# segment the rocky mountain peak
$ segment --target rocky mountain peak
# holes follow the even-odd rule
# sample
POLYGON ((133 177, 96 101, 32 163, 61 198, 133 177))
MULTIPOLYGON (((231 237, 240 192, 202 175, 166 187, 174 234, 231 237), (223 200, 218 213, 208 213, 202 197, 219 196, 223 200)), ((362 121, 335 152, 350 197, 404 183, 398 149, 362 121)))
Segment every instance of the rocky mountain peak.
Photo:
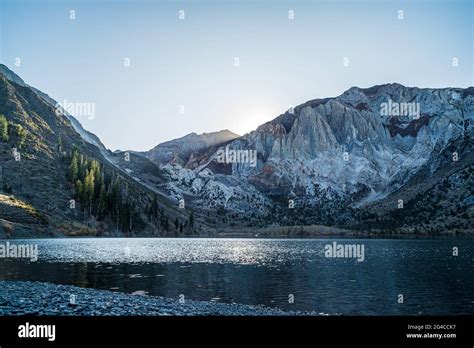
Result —
POLYGON ((158 164, 175 163, 185 165, 192 153, 236 139, 240 137, 240 136, 226 129, 221 131, 198 134, 194 132, 179 138, 159 144, 152 149, 145 153, 146 157, 158 164))
POLYGON ((16 74, 6 66, 2 64, 0 64, 0 74, 2 74, 10 81, 12 81, 19 85, 24 87, 27 86, 25 82, 16 74))

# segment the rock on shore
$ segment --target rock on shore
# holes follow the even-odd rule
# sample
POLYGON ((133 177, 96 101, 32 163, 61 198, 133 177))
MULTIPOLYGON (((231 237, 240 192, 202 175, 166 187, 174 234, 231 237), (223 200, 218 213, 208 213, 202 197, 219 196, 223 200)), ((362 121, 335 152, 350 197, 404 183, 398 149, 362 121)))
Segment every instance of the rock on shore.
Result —
POLYGON ((218 303, 186 300, 183 304, 176 299, 139 295, 133 295, 109 291, 46 283, 21 281, 0 281, 0 315, 56 315, 79 316, 127 316, 131 315, 144 316, 207 316, 211 315, 220 316, 275 316, 298 315, 313 315, 317 313, 306 313, 294 311, 289 312, 257 306, 218 303), (75 304, 71 303, 71 298, 74 299, 75 304))

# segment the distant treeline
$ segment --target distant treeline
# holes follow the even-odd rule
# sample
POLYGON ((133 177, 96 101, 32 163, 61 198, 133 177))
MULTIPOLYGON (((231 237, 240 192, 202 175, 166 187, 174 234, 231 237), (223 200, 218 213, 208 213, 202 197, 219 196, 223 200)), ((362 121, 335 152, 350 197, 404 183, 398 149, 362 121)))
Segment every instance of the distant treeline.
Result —
POLYGON ((121 184, 121 180, 119 176, 115 174, 110 174, 103 171, 100 164, 97 160, 89 158, 80 153, 77 149, 73 149, 72 153, 66 156, 65 160, 69 167, 68 178, 74 186, 76 199, 80 204, 83 211, 96 217, 99 221, 107 218, 111 219, 116 223, 117 229, 127 232, 133 229, 142 229, 144 226, 144 222, 131 204, 127 190, 122 193, 121 184))
POLYGON ((192 213, 189 218, 184 224, 177 217, 172 224, 163 210, 159 208, 156 194, 149 198, 143 207, 137 207, 128 191, 127 183, 123 183, 120 176, 112 171, 105 171, 98 160, 89 158, 81 153, 75 147, 70 153, 66 153, 64 160, 69 168, 67 177, 75 190, 75 198, 79 203, 83 212, 93 216, 99 221, 110 220, 116 224, 116 228, 123 232, 129 232, 135 230, 142 230, 148 221, 166 234, 177 235, 182 234, 194 227, 194 217, 192 213))

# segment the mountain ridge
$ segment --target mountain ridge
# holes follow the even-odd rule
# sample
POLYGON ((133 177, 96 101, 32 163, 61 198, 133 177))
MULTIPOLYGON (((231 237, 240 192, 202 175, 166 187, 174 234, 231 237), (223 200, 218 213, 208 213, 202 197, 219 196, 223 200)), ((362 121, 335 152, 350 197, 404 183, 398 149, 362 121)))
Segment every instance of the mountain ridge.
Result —
MULTIPOLYGON (((402 187, 433 157, 459 138, 472 148, 474 109, 472 87, 466 88, 425 89, 404 87, 400 84, 386 84, 362 89, 355 86, 337 97, 311 100, 296 107, 261 125, 255 130, 225 145, 238 151, 257 150, 259 163, 254 168, 244 163, 221 164, 216 161, 216 149, 199 159, 199 165, 164 166, 173 184, 168 193, 177 197, 194 196, 203 206, 210 205, 214 208, 224 207, 232 212, 269 214, 274 205, 266 194, 260 195, 258 203, 246 208, 240 204, 242 195, 247 199, 255 193, 252 189, 257 188, 258 194, 268 192, 273 196, 298 196, 316 210, 324 210, 321 206, 331 206, 335 201, 345 205, 359 195, 358 202, 350 202, 353 207, 383 199, 402 187), (420 115, 380 115, 380 105, 387 102, 400 103, 402 108, 409 103, 418 103, 421 108, 420 115), (204 184, 201 176, 214 176, 204 184), (254 188, 245 188, 248 183, 254 188), (343 160, 345 153, 349 160, 343 160), (234 182, 228 183, 230 176, 234 182), (216 204, 216 197, 221 198, 216 204)), ((334 223, 329 215, 337 215, 336 211, 330 210, 316 222, 327 224, 334 223)), ((469 215, 468 222, 472 221, 473 216, 469 215)), ((462 163, 467 158, 460 156, 462 163)), ((469 175, 468 187, 472 179, 469 175)))
POLYGON ((171 236, 194 233, 194 227, 187 223, 191 211, 181 211, 168 200, 131 176, 114 161, 125 161, 108 152, 96 136, 84 130, 81 125, 57 109, 57 103, 42 92, 18 80, 14 75, 0 73, 0 125, 5 135, 0 141, 1 184, 0 191, 0 236, 16 238, 34 236, 80 235, 111 236, 171 236), (87 188, 87 197, 83 189, 87 188))
POLYGON ((177 163, 183 165, 187 162, 191 153, 241 137, 238 135, 226 129, 224 130, 198 134, 194 132, 188 134, 182 137, 174 139, 161 143, 144 153, 145 156, 151 160, 159 164, 172 163, 177 163))
MULTIPOLYGON (((328 226, 356 231, 375 231, 386 233, 472 233, 474 210, 473 173, 474 87, 430 89, 413 88, 394 83, 379 85, 367 88, 352 87, 337 97, 313 99, 289 110, 242 136, 228 130, 199 134, 193 133, 160 144, 145 152, 107 150, 96 135, 85 130, 71 114, 55 115, 57 103, 46 94, 28 85, 9 69, 6 75, 0 71, 4 103, 0 110, 15 127, 17 123, 25 127, 27 135, 26 156, 36 155, 34 147, 61 159, 63 150, 55 142, 65 137, 68 156, 77 145, 98 161, 108 174, 122 178, 127 203, 143 212, 135 216, 143 220, 144 232, 136 231, 140 235, 182 235, 186 233, 217 236, 225 230, 230 234, 272 226, 328 226), (158 197, 162 217, 149 216, 154 197, 158 197), (255 151, 256 162, 253 166, 246 160, 251 151, 255 151)), ((19 193, 21 199, 48 222, 55 215, 68 221, 76 220, 55 209, 53 215, 37 197, 39 192, 19 193)), ((47 160, 48 165, 55 165, 66 176, 66 167, 57 160, 47 160)), ((62 180, 64 191, 74 196, 74 185, 62 180)), ((14 162, 3 144, 3 161, 14 162)), ((111 227, 111 221, 97 224, 104 230, 111 227)), ((53 193, 65 203, 68 195, 53 193)), ((12 169, 6 166, 8 181, 17 182, 7 172, 12 169)), ((81 219, 87 222, 92 217, 82 214, 81 219)), ((0 202, 8 202, 9 194, 4 197, 0 202)), ((11 208, 3 209, 13 216, 11 208)), ((28 173, 22 171, 24 181, 28 173)), ((53 180, 55 174, 48 172, 53 180)))

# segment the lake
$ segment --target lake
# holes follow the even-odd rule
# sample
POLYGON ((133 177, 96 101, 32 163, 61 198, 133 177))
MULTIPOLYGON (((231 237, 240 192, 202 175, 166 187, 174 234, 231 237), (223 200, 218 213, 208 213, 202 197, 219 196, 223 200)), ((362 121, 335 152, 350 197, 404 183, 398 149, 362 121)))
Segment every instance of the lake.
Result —
POLYGON ((13 240, 8 242, 34 244, 38 246, 39 258, 37 262, 21 259, 0 259, 0 280, 23 280, 47 282, 131 293, 154 295, 179 299, 181 294, 187 299, 266 306, 286 310, 315 311, 320 314, 337 315, 429 315, 474 314, 474 238, 396 239, 206 239, 113 238, 109 239, 76 238, 72 239, 45 239, 13 240), (326 257, 327 245, 363 245, 364 257, 326 257), (459 248, 458 256, 453 255, 453 247, 459 248))

